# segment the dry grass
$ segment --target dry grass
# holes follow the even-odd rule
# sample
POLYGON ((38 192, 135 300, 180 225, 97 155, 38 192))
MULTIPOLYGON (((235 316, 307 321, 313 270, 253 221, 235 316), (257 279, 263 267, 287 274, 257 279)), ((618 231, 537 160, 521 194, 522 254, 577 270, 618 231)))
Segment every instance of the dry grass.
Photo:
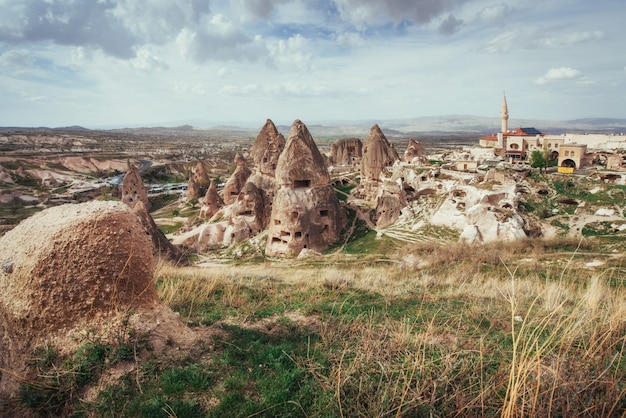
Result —
POLYGON ((433 415, 438 416, 620 416, 626 409, 626 293, 619 270, 590 271, 573 257, 586 243, 525 242, 508 245, 476 247, 458 246, 404 248, 405 254, 419 254, 428 267, 420 269, 407 267, 400 254, 397 264, 346 258, 342 264, 332 260, 299 261, 202 268, 176 268, 161 264, 156 274, 161 298, 171 306, 184 306, 188 315, 208 300, 228 311, 222 316, 243 325, 256 322, 263 311, 279 315, 300 310, 305 317, 315 316, 321 324, 303 357, 293 357, 322 390, 332 395, 334 413, 343 416, 433 415))

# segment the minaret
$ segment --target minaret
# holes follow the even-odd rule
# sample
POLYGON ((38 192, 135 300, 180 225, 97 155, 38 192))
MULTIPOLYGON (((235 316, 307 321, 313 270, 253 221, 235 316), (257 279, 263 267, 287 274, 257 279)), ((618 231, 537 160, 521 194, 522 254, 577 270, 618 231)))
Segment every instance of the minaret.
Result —
POLYGON ((503 94, 503 98, 501 116, 501 132, 505 135, 508 129, 508 120, 509 116, 508 112, 508 108, 505 94, 503 94))

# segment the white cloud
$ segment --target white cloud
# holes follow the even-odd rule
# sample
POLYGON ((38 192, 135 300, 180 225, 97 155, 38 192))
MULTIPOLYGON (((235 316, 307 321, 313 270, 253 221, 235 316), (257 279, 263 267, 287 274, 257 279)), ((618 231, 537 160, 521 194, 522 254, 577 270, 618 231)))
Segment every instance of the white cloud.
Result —
POLYGON ((516 49, 551 49, 572 46, 603 39, 605 36, 602 31, 572 32, 558 33, 564 29, 559 28, 555 28, 531 26, 513 29, 500 34, 487 43, 482 49, 486 52, 491 53, 506 53, 516 49))
POLYGON ((568 67, 559 67, 557 68, 551 68, 547 73, 535 80, 535 83, 541 85, 547 84, 553 82, 568 80, 576 80, 583 81, 585 80, 582 75, 581 71, 568 67))
POLYGON ((482 9, 478 15, 480 20, 486 23, 493 23, 500 22, 504 23, 506 17, 511 13, 511 7, 504 3, 488 6, 482 9))

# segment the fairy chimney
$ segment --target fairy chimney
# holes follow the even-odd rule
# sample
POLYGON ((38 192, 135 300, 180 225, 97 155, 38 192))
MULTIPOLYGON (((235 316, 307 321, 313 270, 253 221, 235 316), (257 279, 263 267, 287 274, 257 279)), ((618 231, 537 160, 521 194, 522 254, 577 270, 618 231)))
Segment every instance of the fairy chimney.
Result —
POLYGON ((189 200, 196 199, 200 197, 200 189, 198 185, 194 179, 194 176, 191 176, 188 182, 187 190, 186 192, 186 196, 187 200, 189 200))
POLYGON ((223 199, 219 195, 214 181, 209 180, 209 185, 203 200, 203 206, 200 215, 202 218, 209 219, 219 211, 224 205, 223 199))
POLYGON ((286 141, 283 135, 278 132, 273 122, 268 118, 265 124, 260 131, 250 150, 250 153, 257 168, 257 171, 266 175, 274 176, 275 171, 279 157, 285 146, 286 141))
POLYGON ((399 160, 399 157, 395 148, 391 145, 378 125, 376 123, 370 130, 370 134, 363 147, 363 156, 361 162, 361 172, 363 177, 369 180, 378 181, 382 172, 399 160))
POLYGON ((408 142, 407 148, 404 154, 404 161, 410 163, 416 158, 420 160, 424 158, 424 152, 421 144, 412 138, 408 142))
POLYGON ((406 207, 407 203, 406 192, 405 192, 401 181, 396 182, 392 181, 384 181, 380 188, 376 201, 377 205, 376 206, 374 220, 377 228, 383 228, 390 225, 399 219, 402 209, 406 207))
POLYGON ((150 210, 150 203, 148 197, 147 191, 144 185, 137 167, 136 167, 128 161, 128 170, 124 177, 122 184, 122 201, 130 207, 133 208, 137 202, 141 201, 146 209, 150 210))
POLYGON ((233 203, 237 197, 250 176, 251 172, 247 166, 245 158, 239 153, 237 153, 234 160, 236 167, 231 176, 224 186, 223 199, 226 205, 233 203))
POLYGON ((337 165, 352 166, 360 163, 362 157, 363 145, 360 139, 356 138, 342 138, 331 145, 330 158, 330 164, 337 165))
POLYGON ((196 184, 201 188, 208 188, 210 181, 211 181, 204 165, 201 161, 198 161, 193 177, 196 184))
POLYGON ((321 154, 306 126, 299 120, 295 120, 291 128, 290 135, 284 150, 278 160, 275 173, 277 186, 276 194, 273 201, 266 252, 269 256, 298 255, 303 248, 322 252, 338 239, 346 219, 334 189, 331 185, 327 167, 321 154))

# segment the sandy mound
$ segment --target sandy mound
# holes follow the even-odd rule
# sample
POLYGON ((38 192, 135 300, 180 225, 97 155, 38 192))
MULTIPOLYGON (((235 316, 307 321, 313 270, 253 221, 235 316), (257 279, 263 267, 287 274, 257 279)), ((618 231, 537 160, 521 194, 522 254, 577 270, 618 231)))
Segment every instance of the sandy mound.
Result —
MULTIPOLYGON (((88 324, 92 326, 111 324, 118 313, 153 308, 158 304, 158 297, 153 282, 154 263, 152 243, 139 218, 129 207, 119 202, 92 202, 78 205, 66 205, 48 209, 29 218, 0 238, 0 368, 7 369, 22 376, 26 373, 26 357, 35 345, 69 334, 72 329, 88 324)), ((0 383, 0 393, 4 388, 9 373, 3 373, 0 383)))

